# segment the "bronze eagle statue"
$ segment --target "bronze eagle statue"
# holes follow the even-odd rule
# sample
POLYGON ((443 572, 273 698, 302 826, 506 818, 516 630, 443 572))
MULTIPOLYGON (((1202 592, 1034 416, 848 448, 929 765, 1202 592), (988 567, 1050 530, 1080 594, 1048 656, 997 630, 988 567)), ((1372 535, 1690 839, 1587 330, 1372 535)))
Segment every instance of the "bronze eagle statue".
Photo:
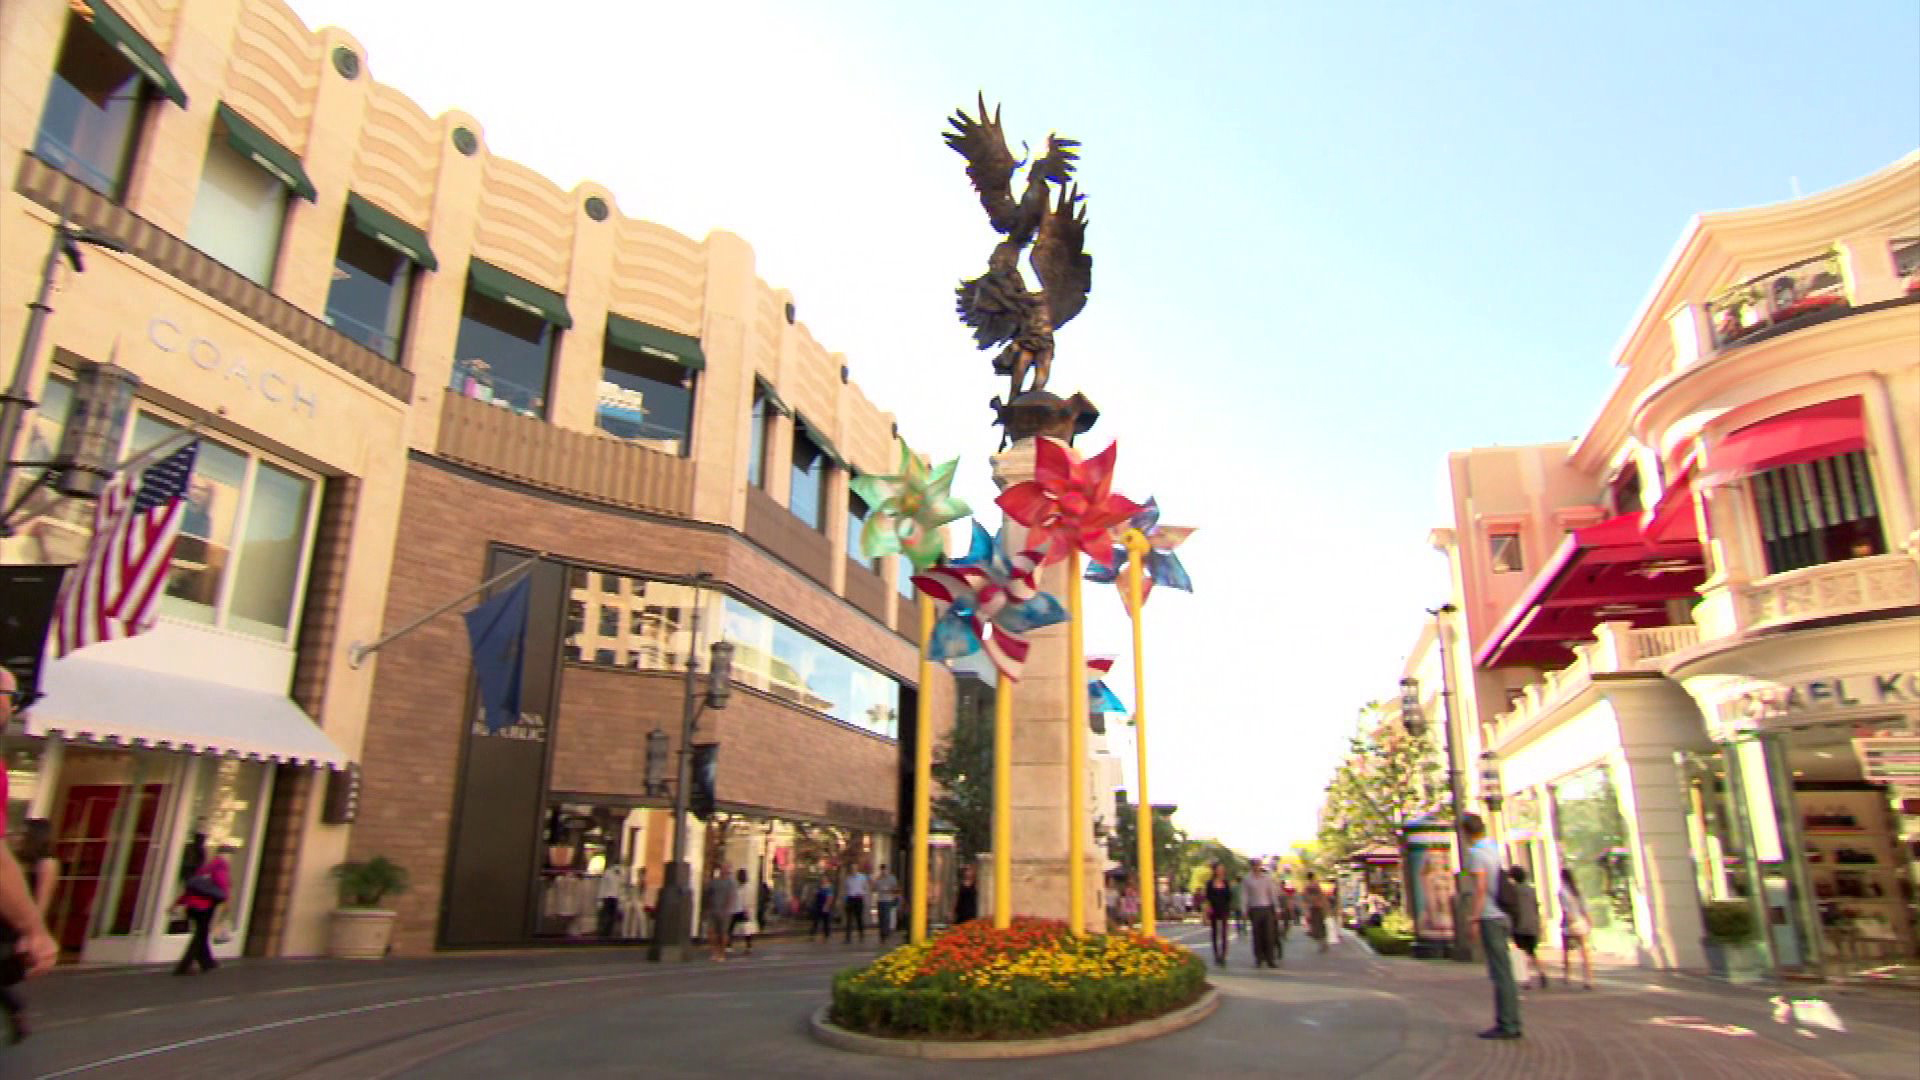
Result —
POLYGON ((1072 182, 1079 142, 1049 134, 1045 152, 1027 167, 1024 189, 1017 199, 1013 190, 1014 172, 1024 163, 1015 159, 1007 145, 997 106, 990 114, 981 94, 977 119, 957 109, 943 138, 967 160, 967 172, 994 229, 1005 237, 991 253, 986 273, 957 286, 957 312, 981 350, 1003 346, 992 362, 996 373, 1011 376, 1010 402, 1025 392, 1045 389, 1054 351, 1054 332, 1084 308, 1091 285, 1091 256, 1083 249, 1087 222, 1078 188, 1072 182), (1029 288, 1019 266, 1020 254, 1031 245, 1029 264, 1040 285, 1038 292, 1029 288), (1048 185, 1058 185, 1057 196, 1048 185))

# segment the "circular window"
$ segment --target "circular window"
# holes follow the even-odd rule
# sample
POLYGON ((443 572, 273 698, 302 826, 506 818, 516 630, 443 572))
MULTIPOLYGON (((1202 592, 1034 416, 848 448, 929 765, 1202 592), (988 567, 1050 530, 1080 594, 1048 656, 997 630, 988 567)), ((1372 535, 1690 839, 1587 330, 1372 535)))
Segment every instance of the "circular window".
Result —
POLYGON ((455 128, 452 134, 452 143, 463 156, 473 156, 478 150, 478 139, 474 132, 462 126, 455 128))
POLYGON ((796 318, 796 309, 794 304, 790 302, 785 305, 785 319, 790 324, 794 323, 796 318))
POLYGON ((356 53, 346 46, 337 46, 332 53, 332 60, 335 70, 345 79, 352 80, 356 78, 360 71, 360 61, 356 53))
POLYGON ((598 196, 590 196, 585 200, 584 207, 587 214, 593 221, 605 221, 610 213, 610 209, 606 201, 598 196))

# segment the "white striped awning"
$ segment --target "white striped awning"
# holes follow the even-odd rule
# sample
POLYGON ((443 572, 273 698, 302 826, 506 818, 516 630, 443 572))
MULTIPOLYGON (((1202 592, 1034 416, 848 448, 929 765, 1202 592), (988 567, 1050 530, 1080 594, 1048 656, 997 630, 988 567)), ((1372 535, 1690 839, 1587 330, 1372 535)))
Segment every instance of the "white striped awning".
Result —
POLYGON ((339 769, 347 767, 350 760, 298 705, 283 695, 88 658, 83 651, 49 663, 43 670, 40 698, 23 715, 29 735, 56 735, 71 741, 154 749, 339 769))

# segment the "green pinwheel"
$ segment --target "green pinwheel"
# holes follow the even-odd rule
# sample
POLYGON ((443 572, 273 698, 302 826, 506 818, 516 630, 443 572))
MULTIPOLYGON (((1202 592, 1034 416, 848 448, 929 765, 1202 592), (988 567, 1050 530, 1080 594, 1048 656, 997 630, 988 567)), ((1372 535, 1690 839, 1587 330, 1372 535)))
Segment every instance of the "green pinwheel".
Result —
POLYGON ((909 559, 917 570, 927 570, 945 554, 941 526, 971 514, 966 504, 949 493, 959 458, 930 468, 901 440, 899 473, 892 475, 861 474, 851 479, 851 487, 871 508, 860 537, 861 550, 871 559, 898 553, 909 559))

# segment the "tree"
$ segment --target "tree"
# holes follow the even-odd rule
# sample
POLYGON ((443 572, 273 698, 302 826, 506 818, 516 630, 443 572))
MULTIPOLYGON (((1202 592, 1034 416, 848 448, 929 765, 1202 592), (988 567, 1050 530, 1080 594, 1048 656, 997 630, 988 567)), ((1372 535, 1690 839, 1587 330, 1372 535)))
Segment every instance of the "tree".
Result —
POLYGON ((932 771, 937 788, 931 803, 933 814, 955 829, 956 856, 966 862, 991 849, 993 786, 993 740, 992 721, 994 688, 976 679, 964 677, 956 679, 956 713, 953 727, 940 743, 932 771))
MULTIPOLYGON (((1156 879, 1164 879, 1176 886, 1185 879, 1184 872, 1189 841, 1185 832, 1172 822, 1172 808, 1153 808, 1154 852, 1154 875, 1156 879)), ((1121 801, 1118 806, 1116 827, 1107 845, 1109 856, 1119 862, 1132 880, 1138 881, 1137 805, 1121 801)))
POLYGON ((1315 854, 1322 867, 1341 864, 1356 853, 1378 845, 1398 845, 1401 825, 1406 819, 1440 809, 1444 772, 1430 732, 1415 736, 1405 731, 1385 706, 1375 703, 1362 708, 1362 731, 1351 740, 1348 757, 1338 767, 1326 790, 1315 854))

